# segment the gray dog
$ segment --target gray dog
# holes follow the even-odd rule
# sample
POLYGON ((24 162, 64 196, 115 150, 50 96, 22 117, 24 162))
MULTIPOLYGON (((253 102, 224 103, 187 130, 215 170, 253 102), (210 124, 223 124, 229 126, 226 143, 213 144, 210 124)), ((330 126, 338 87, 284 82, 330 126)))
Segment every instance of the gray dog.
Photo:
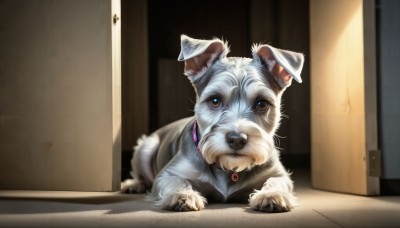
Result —
POLYGON ((154 201, 164 209, 179 211, 194 211, 203 209, 207 201, 222 202, 249 202, 251 209, 268 212, 280 212, 289 211, 296 205, 296 199, 293 193, 293 184, 288 173, 281 164, 278 151, 275 146, 273 138, 280 122, 281 114, 280 108, 282 95, 285 89, 291 85, 292 78, 301 83, 300 73, 305 59, 302 54, 279 49, 266 45, 252 45, 253 59, 234 57, 227 57, 229 50, 227 43, 218 39, 208 40, 200 40, 181 35, 181 52, 177 60, 185 62, 184 72, 192 84, 196 93, 195 116, 177 121, 158 130, 149 136, 139 139, 131 162, 133 178, 122 182, 121 192, 143 192, 151 188, 148 198, 154 201))

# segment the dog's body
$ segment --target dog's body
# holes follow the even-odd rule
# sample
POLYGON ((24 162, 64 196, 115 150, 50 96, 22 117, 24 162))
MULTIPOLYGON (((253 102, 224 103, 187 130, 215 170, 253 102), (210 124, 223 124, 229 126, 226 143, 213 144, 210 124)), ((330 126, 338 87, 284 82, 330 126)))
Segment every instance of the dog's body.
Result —
POLYGON ((151 188, 150 198, 154 200, 165 209, 180 211, 203 209, 207 199, 218 202, 249 202, 251 207, 256 210, 271 212, 290 211, 295 204, 296 200, 292 193, 293 187, 291 179, 279 160, 279 152, 275 147, 273 138, 278 127, 281 115, 280 106, 282 93, 290 85, 293 77, 301 83, 300 73, 303 63, 303 56, 297 53, 276 49, 267 45, 253 45, 253 59, 225 57, 230 50, 225 43, 217 39, 209 40, 196 40, 183 35, 181 39, 182 50, 178 60, 185 61, 185 72, 195 89, 197 97, 194 117, 183 119, 166 126, 150 135, 139 140, 132 159, 133 179, 125 181, 122 185, 122 191, 131 191, 142 192, 151 188))

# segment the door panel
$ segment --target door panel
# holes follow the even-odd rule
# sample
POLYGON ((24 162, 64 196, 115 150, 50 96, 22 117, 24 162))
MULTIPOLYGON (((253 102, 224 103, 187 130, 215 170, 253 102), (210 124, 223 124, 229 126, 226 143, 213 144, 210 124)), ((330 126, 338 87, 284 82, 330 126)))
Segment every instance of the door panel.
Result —
POLYGON ((112 14, 119 14, 119 1, 103 0, 86 0, 52 1, 32 0, 20 1, 6 0, 0 2, 0 98, 0 189, 107 191, 117 190, 119 181, 120 147, 120 62, 118 44, 120 30, 119 23, 113 24, 112 14))
POLYGON ((341 0, 324 1, 310 0, 311 81, 312 155, 312 182, 314 187, 327 190, 365 195, 379 194, 379 177, 370 176, 369 169, 370 160, 369 151, 377 149, 376 106, 375 34, 374 1, 370 0, 366 1, 358 0, 353 1, 341 0))

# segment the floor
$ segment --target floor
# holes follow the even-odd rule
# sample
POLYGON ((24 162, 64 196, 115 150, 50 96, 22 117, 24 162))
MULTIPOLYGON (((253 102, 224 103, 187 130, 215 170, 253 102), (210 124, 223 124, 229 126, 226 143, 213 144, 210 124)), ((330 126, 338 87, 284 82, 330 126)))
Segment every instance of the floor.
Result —
POLYGON ((294 171, 294 177, 296 184, 296 194, 299 200, 299 205, 293 211, 286 213, 267 214, 253 211, 245 204, 210 204, 203 210, 199 212, 185 212, 179 213, 160 210, 149 202, 143 201, 144 195, 124 195, 116 193, 60 192, 30 191, 0 191, 0 227, 169 227, 252 227, 400 227, 400 196, 367 197, 335 193, 311 189, 308 172, 300 171, 294 171))

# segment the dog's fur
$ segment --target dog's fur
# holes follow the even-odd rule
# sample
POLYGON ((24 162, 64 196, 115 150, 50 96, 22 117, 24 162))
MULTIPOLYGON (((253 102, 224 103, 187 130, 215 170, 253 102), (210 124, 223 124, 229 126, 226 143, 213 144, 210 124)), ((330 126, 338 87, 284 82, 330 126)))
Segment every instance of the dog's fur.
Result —
POLYGON ((300 74, 304 59, 302 54, 277 49, 267 45, 252 45, 253 59, 233 57, 226 57, 229 51, 228 44, 218 39, 208 40, 199 40, 181 35, 181 52, 178 60, 185 61, 185 74, 191 82, 196 92, 195 116, 177 121, 158 130, 149 136, 141 138, 134 150, 134 156, 132 160, 132 178, 122 183, 121 192, 143 192, 151 188, 149 197, 164 209, 179 211, 203 210, 207 201, 224 202, 249 202, 250 207, 256 210, 270 212, 281 212, 291 210, 297 202, 293 192, 293 184, 288 173, 279 161, 279 153, 274 144, 274 136, 281 118, 281 97, 283 92, 292 83, 292 78, 301 83, 300 74), (240 178, 236 181, 232 181, 234 172, 240 178))

